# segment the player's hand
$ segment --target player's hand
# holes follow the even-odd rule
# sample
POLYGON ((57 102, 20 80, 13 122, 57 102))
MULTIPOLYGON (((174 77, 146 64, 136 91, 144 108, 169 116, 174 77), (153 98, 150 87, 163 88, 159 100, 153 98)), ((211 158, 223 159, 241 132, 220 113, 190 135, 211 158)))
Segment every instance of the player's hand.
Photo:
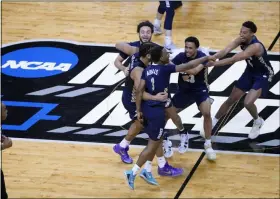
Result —
POLYGON ((12 141, 9 137, 3 136, 1 136, 1 147, 2 149, 0 150, 4 150, 4 149, 12 147, 12 141))
POLYGON ((129 74, 129 67, 126 67, 122 70, 124 74, 126 76, 130 75, 129 74))
POLYGON ((214 56, 209 55, 208 57, 208 61, 216 61, 216 57, 214 56))
POLYGON ((137 118, 140 123, 143 123, 143 116, 142 112, 137 111, 137 118))
POLYGON ((215 66, 214 65, 215 61, 210 61, 204 66, 209 67, 215 66))
POLYGON ((161 92, 155 95, 155 100, 158 101, 165 102, 166 101, 168 97, 168 93, 166 92, 161 92))

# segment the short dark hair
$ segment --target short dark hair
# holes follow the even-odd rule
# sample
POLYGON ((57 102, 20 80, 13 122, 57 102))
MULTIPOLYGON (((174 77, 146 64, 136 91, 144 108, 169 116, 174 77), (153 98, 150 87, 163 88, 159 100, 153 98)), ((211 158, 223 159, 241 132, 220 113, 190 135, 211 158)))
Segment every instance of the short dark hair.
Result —
POLYGON ((250 29, 253 33, 256 33, 257 31, 257 27, 254 22, 250 21, 247 21, 243 23, 242 26, 243 26, 250 29))
POLYGON ((195 44, 196 48, 199 48, 200 44, 198 39, 195 37, 191 36, 185 39, 185 44, 187 42, 191 42, 195 44))
POLYGON ((154 31, 154 26, 153 25, 150 21, 146 20, 148 21, 144 21, 138 24, 137 29, 137 33, 139 33, 141 28, 144 26, 146 26, 150 27, 152 34, 154 31))
POLYGON ((155 44, 151 42, 145 42, 141 44, 139 48, 139 55, 140 57, 144 57, 148 54, 149 54, 151 49, 155 46, 155 44))
POLYGON ((161 58, 162 54, 163 47, 158 45, 157 45, 153 47, 152 47, 150 51, 151 56, 151 60, 154 62, 159 62, 160 58, 161 58))

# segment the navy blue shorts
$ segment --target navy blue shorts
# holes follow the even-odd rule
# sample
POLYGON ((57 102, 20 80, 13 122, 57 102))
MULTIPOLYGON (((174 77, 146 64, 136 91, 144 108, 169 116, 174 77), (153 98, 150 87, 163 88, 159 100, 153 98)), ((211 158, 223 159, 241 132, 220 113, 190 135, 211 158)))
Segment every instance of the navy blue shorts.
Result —
POLYGON ((266 75, 255 75, 250 72, 246 70, 245 70, 243 74, 241 76, 237 81, 235 85, 238 88, 245 92, 249 91, 250 89, 259 90, 261 87, 262 91, 261 98, 266 96, 269 89, 269 85, 268 76, 266 75))
POLYGON ((143 102, 142 104, 142 108, 144 123, 144 129, 143 131, 148 134, 149 138, 155 141, 157 141, 161 139, 163 135, 163 131, 165 126, 165 107, 161 106, 150 106, 146 104, 148 103, 143 102))
POLYGON ((128 112, 131 119, 132 120, 138 119, 137 118, 136 107, 136 103, 132 102, 127 98, 126 97, 122 97, 122 102, 124 107, 127 111, 128 112))
POLYGON ((172 104, 173 102, 174 107, 182 109, 185 108, 191 104, 195 102, 196 102, 197 106, 199 107, 200 104, 208 99, 209 97, 208 89, 204 88, 206 89, 196 90, 198 91, 192 90, 188 90, 182 91, 184 90, 178 90, 175 94, 172 99, 172 104))
POLYGON ((180 7, 182 6, 182 1, 172 1, 166 0, 168 1, 159 1, 160 5, 160 7, 165 8, 169 7, 175 10, 180 7))

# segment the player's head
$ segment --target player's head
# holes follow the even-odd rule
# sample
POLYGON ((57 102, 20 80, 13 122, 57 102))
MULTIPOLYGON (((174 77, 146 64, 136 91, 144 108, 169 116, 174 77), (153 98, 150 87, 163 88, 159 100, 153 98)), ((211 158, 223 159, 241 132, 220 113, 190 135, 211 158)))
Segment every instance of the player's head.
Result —
POLYGON ((1 102, 1 120, 5 120, 7 118, 7 114, 8 112, 4 103, 1 102))
POLYGON ((151 41, 152 36, 154 28, 152 23, 148 21, 144 21, 140 23, 139 23, 137 27, 137 33, 139 34, 139 38, 141 42, 147 42, 151 41))
POLYGON ((160 63, 165 64, 169 63, 169 53, 166 49, 161 46, 156 46, 154 47, 150 50, 151 60, 152 61, 155 63, 159 63, 160 61, 160 63))
POLYGON ((242 42, 244 43, 248 43, 252 38, 257 31, 257 27, 254 22, 250 21, 247 21, 243 23, 240 31, 240 37, 242 42))
POLYGON ((151 42, 144 42, 146 43, 142 43, 139 48, 139 56, 146 59, 150 61, 151 59, 150 51, 154 46, 155 48, 155 44, 151 42))
POLYGON ((197 52, 198 49, 200 45, 199 40, 195 37, 192 36, 185 39, 185 52, 187 57, 192 57, 196 56, 197 52))

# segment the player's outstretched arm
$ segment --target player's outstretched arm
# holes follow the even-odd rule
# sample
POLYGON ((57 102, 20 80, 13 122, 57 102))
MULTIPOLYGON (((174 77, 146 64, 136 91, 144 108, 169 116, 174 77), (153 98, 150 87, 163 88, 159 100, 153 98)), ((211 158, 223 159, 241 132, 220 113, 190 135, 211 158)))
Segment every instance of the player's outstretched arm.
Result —
POLYGON ((206 56, 204 57, 190 61, 190 62, 178 65, 176 65, 176 72, 184 72, 184 71, 192 69, 198 66, 204 62, 208 61, 211 58, 208 56, 206 56))
POLYGON ((236 54, 232 57, 228 58, 215 62, 213 62, 212 66, 218 67, 228 65, 234 64, 236 62, 244 60, 250 58, 250 57, 256 55, 254 56, 259 56, 261 55, 263 50, 261 44, 257 43, 252 45, 251 45, 246 48, 246 50, 236 54))
POLYGON ((204 65, 203 64, 199 64, 198 66, 192 69, 185 71, 187 74, 191 75, 195 75, 199 73, 204 67, 204 65))
POLYGON ((212 56, 216 59, 214 60, 222 58, 225 56, 234 49, 238 47, 241 43, 241 39, 239 37, 237 38, 226 46, 224 49, 219 51, 215 54, 212 56))

